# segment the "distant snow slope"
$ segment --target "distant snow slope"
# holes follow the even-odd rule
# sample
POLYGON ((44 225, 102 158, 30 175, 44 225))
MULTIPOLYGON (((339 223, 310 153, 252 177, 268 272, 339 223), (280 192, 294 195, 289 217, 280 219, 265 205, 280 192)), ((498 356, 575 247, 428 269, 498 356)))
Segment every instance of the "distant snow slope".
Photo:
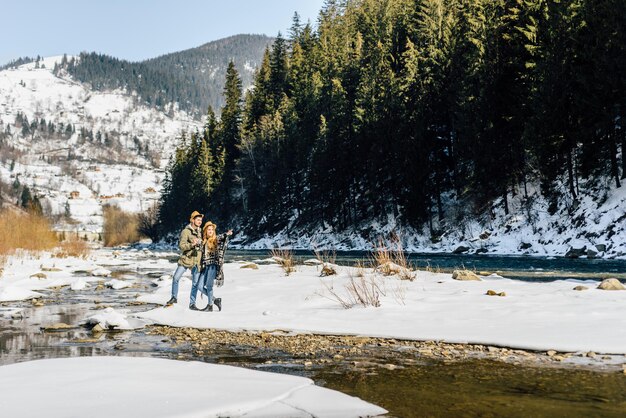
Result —
POLYGON ((141 104, 135 95, 122 91, 99 92, 74 81, 68 75, 58 77, 53 74, 54 65, 62 59, 59 55, 0 72, 0 138, 5 146, 0 159, 0 179, 11 185, 17 179, 21 185, 27 186, 40 198, 51 215, 69 214, 75 224, 57 225, 58 229, 97 234, 102 232, 102 204, 115 204, 128 211, 135 212, 144 211, 158 199, 164 174, 163 170, 182 132, 197 129, 202 125, 185 112, 178 111, 176 104, 168 114, 141 104), (27 118, 29 123, 43 118, 47 124, 73 126, 74 133, 69 137, 62 135, 42 135, 41 131, 25 135, 18 121, 18 113, 27 118), (82 129, 93 133, 93 139, 87 140, 80 135, 82 129), (113 144, 104 143, 107 135, 116 139, 113 144))
MULTIPOLYGON (((92 90, 87 86, 73 81, 69 76, 57 77, 52 73, 55 63, 60 61, 62 57, 57 56, 44 59, 38 63, 41 68, 36 68, 36 63, 25 64, 17 68, 0 71, 0 127, 5 130, 7 124, 13 124, 19 111, 30 120, 43 117, 49 122, 75 125, 76 133, 69 140, 53 143, 24 138, 15 129, 12 138, 12 144, 30 153, 37 152, 44 152, 61 147, 74 147, 77 155, 87 158, 93 158, 94 147, 83 146, 77 148, 80 128, 85 128, 94 132, 114 132, 120 136, 120 143, 123 148, 136 153, 139 144, 161 154, 163 166, 174 148, 176 139, 183 130, 195 129, 201 125, 185 112, 175 110, 169 115, 140 103, 135 95, 122 91, 101 92, 92 90)), ((98 157, 110 157, 110 153, 98 157)), ((138 163, 146 163, 139 158, 138 163)))

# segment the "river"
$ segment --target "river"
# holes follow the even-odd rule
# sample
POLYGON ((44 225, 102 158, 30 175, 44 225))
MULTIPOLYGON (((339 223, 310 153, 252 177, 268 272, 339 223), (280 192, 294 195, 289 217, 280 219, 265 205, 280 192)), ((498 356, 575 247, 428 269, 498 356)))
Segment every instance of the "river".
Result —
MULTIPOLYGON (((567 279, 592 280, 600 280, 611 277, 626 279, 626 260, 604 259, 599 258, 593 259, 580 258, 576 259, 559 257, 511 256, 481 255, 462 255, 415 253, 406 253, 407 260, 410 265, 419 269, 430 269, 443 272, 451 272, 455 269, 463 268, 481 272, 496 273, 508 278, 521 280, 542 282, 567 279)), ((372 257, 372 253, 360 251, 343 251, 335 253, 336 263, 342 265, 355 265, 359 263, 369 263, 372 257)), ((230 259, 245 259, 264 258, 268 256, 268 252, 261 250, 230 250, 227 254, 230 259)), ((295 258, 299 261, 315 257, 314 252, 297 250, 293 252, 295 258)))
MULTIPOLYGON (((275 372, 306 376, 323 386, 339 390, 379 405, 389 410, 389 417, 454 416, 546 416, 591 416, 622 417, 626 410, 626 375, 617 372, 578 366, 554 367, 519 365, 481 359, 450 362, 423 358, 414 353, 395 353, 393 367, 388 367, 391 358, 381 351, 381 355, 373 354, 368 359, 347 357, 339 361, 307 365, 298 357, 282 351, 233 344, 225 345, 200 354, 189 344, 178 344, 173 339, 144 330, 106 333, 94 335, 80 323, 104 306, 135 311, 150 309, 150 305, 134 305, 136 294, 151 291, 151 280, 170 271, 132 271, 135 278, 134 287, 117 291, 92 287, 84 291, 74 292, 66 287, 44 291, 46 305, 38 308, 27 302, 1 303, 0 311, 15 307, 24 307, 20 317, 0 316, 0 365, 45 358, 101 355, 146 356, 227 364, 275 372), (70 323, 75 328, 59 331, 43 331, 42 327, 58 322, 70 323)), ((599 279, 605 277, 624 277, 626 261, 600 260, 578 260, 513 257, 430 255, 412 254, 409 261, 415 265, 448 271, 460 267, 492 272, 523 280, 555 280, 560 278, 599 279)), ((265 251, 230 251, 229 260, 267 258, 265 251)), ((339 253, 336 261, 341 264, 353 264, 367 258, 367 253, 339 253)), ((311 257, 311 253, 297 251, 296 256, 300 260, 311 257)), ((129 274, 123 267, 118 267, 114 275, 129 274)))

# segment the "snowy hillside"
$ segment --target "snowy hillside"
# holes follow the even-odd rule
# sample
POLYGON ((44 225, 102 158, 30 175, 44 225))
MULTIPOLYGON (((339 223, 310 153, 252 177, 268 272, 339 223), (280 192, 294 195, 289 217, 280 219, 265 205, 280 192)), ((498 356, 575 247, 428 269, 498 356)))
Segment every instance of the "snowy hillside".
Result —
POLYGON ((85 236, 91 239, 97 239, 102 231, 103 220, 102 215, 102 205, 113 204, 126 211, 139 212, 147 209, 158 200, 160 184, 163 178, 163 173, 149 168, 143 168, 118 165, 92 164, 88 162, 77 162, 72 165, 72 172, 68 173, 66 168, 23 156, 21 162, 13 164, 13 171, 4 164, 0 164, 0 178, 6 183, 12 183, 18 180, 21 185, 28 186, 39 198, 46 214, 59 218, 56 228, 60 230, 78 232, 81 237, 85 236))
POLYGON ((102 230, 102 204, 115 204, 128 211, 137 212, 147 209, 158 199, 163 171, 182 131, 199 128, 202 124, 184 112, 175 111, 169 115, 141 104, 134 95, 120 91, 106 92, 94 92, 87 86, 74 82, 68 75, 57 77, 52 72, 53 66, 63 57, 52 57, 0 72, 0 179, 6 184, 19 184, 27 187, 41 200, 45 213, 65 219, 56 226, 62 230, 84 232, 94 239, 102 230))
POLYGON ((135 95, 121 91, 101 92, 93 91, 86 86, 75 82, 68 76, 57 77, 51 72, 56 62, 60 62, 63 57, 50 57, 38 62, 26 64, 14 69, 0 70, 0 128, 5 134, 9 128, 9 144, 29 153, 49 154, 55 149, 54 155, 64 152, 91 159, 126 161, 142 165, 147 165, 146 156, 151 155, 157 165, 164 166, 175 145, 174 139, 183 131, 201 126, 189 114, 175 110, 169 115, 141 104, 135 95), (15 124, 19 113, 31 122, 44 118, 46 123, 57 125, 57 134, 65 134, 58 131, 59 124, 72 125, 73 133, 68 139, 42 138, 42 132, 29 129, 29 135, 22 135, 25 131, 20 123, 15 124), (92 134, 93 138, 81 137, 81 129, 92 134), (142 158, 137 158, 136 154, 141 154, 142 158), (109 142, 104 146, 108 136, 109 142))
POLYGON ((509 198, 509 214, 505 213, 500 201, 493 202, 487 213, 475 215, 461 203, 449 199, 446 208, 450 221, 441 227, 441 234, 434 239, 426 225, 422 230, 404 226, 390 215, 386 223, 375 222, 362 225, 354 230, 338 233, 328 226, 310 230, 284 230, 272 237, 252 238, 242 236, 236 237, 235 246, 257 249, 283 247, 306 249, 367 250, 374 248, 380 239, 388 239, 397 234, 401 239, 404 250, 416 252, 437 253, 524 255, 599 258, 626 258, 626 185, 618 188, 581 181, 579 197, 577 203, 567 198, 565 193, 558 201, 556 211, 549 211, 550 203, 540 195, 538 190, 529 190, 529 198, 524 198, 522 192, 509 198))

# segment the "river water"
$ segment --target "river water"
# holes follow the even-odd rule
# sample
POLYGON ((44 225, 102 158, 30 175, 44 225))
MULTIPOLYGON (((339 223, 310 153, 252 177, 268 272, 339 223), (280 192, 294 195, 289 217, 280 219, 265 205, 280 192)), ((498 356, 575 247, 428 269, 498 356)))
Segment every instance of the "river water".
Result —
MULTIPOLYGON (((135 306, 133 302, 138 293, 151 292, 151 279, 171 271, 132 271, 135 278, 134 287, 116 291, 110 289, 96 290, 94 286, 84 291, 74 292, 66 288, 44 291, 46 306, 37 308, 26 302, 0 303, 0 365, 45 358, 103 355, 144 356, 228 364, 268 371, 306 376, 323 386, 336 389, 382 406, 390 411, 389 417, 458 416, 497 417, 501 416, 538 417, 570 416, 591 417, 626 417, 626 375, 611 371, 572 366, 562 368, 524 366, 479 359, 451 362, 422 358, 415 354, 400 355, 393 369, 384 367, 390 361, 388 357, 372 355, 367 361, 371 367, 355 367, 356 359, 346 358, 339 362, 305 366, 301 360, 285 352, 233 345, 222 346, 200 354, 189 344, 179 344, 167 337, 152 334, 147 330, 93 334, 81 324, 86 317, 107 306, 134 311, 147 310, 150 306, 135 306), (43 327, 59 322, 70 324, 75 328, 59 331, 43 331, 43 327), (15 307, 25 308, 19 317, 4 316, 2 312, 15 307)), ((558 278, 599 279, 606 276, 622 277, 626 267, 625 261, 542 259, 522 257, 412 255, 410 261, 417 266, 428 266, 446 271, 463 266, 481 271, 502 272, 503 276, 529 280, 554 280, 558 278)), ((251 259, 267 257, 267 252, 230 251, 228 259, 251 259)), ((339 253, 337 263, 351 264, 367 258, 367 254, 339 253)), ((120 266, 114 275, 131 274, 120 266)), ((309 258, 311 253, 296 253, 299 259, 309 258)))
MULTIPOLYGON (((530 281, 542 282, 565 279, 598 280, 612 277, 626 280, 626 260, 592 259, 581 258, 575 259, 560 257, 504 256, 484 255, 467 255, 407 253, 407 260, 410 265, 419 269, 431 269, 435 271, 448 272, 461 268, 482 272, 495 273, 508 278, 530 281)), ((368 252, 355 251, 335 252, 336 263, 342 265, 369 264, 372 258, 372 254, 368 252)), ((228 250, 228 259, 261 259, 268 256, 268 252, 260 250, 228 250)), ((299 261, 315 257, 315 253, 308 251, 294 251, 294 258, 299 261)))

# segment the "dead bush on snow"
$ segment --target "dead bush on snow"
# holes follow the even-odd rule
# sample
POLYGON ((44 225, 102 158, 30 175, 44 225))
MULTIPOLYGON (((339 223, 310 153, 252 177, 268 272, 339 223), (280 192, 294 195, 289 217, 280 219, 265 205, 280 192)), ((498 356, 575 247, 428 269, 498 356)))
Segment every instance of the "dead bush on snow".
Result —
POLYGON ((386 276, 392 275, 396 275, 403 280, 407 280, 412 281, 416 278, 416 274, 410 265, 408 261, 400 239, 397 238, 387 246, 382 239, 379 242, 374 253, 372 263, 375 267, 375 270, 386 276))
POLYGON ((293 253, 290 249, 272 249, 271 254, 272 256, 282 268, 286 275, 287 276, 296 271, 293 253))

